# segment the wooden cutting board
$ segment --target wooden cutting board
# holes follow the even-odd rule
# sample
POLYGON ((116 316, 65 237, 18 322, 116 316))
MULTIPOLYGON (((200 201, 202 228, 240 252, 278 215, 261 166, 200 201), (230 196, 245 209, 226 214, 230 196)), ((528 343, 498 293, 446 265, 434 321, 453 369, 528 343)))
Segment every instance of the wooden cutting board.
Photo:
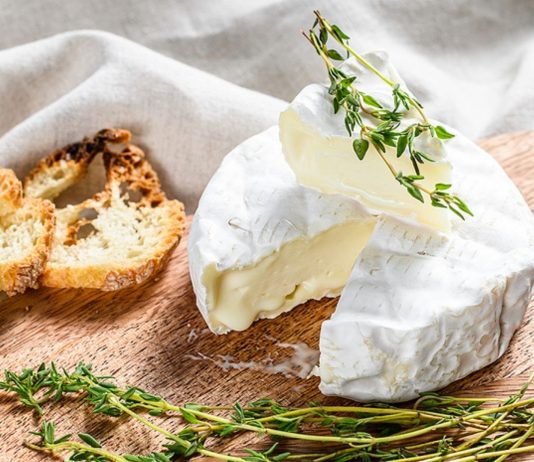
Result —
MULTIPOLYGON (((80 361, 91 362, 99 373, 116 375, 122 384, 136 384, 177 403, 194 401, 210 404, 245 402, 267 395, 288 405, 302 405, 311 400, 319 400, 325 403, 347 403, 341 399, 323 397, 318 393, 318 378, 304 379, 266 372, 264 364, 278 364, 294 355, 294 350, 278 343, 295 344, 303 343, 317 350, 321 322, 331 315, 338 300, 310 302, 276 319, 257 322, 246 332, 217 336, 210 334, 197 310, 188 272, 185 238, 175 251, 167 267, 156 280, 135 289, 109 293, 87 290, 36 290, 0 303, 0 369, 18 369, 36 366, 43 361, 54 361, 61 366, 72 367, 80 361), (231 355, 233 364, 242 363, 240 369, 223 370, 224 359, 219 356, 231 355)), ((451 390, 461 390, 478 395, 508 395, 516 391, 534 368, 534 334, 533 307, 531 303, 526 319, 503 358, 492 365, 450 386, 451 390)), ((158 439, 135 423, 112 420, 99 416, 88 416, 77 402, 68 402, 60 409, 51 409, 47 416, 58 423, 60 433, 85 431, 97 435, 109 448, 133 452, 143 452, 157 448, 158 439)), ((497 158, 534 209, 534 131, 504 135, 481 141, 481 145, 497 158)), ((34 461, 46 459, 22 447, 21 443, 38 424, 30 412, 16 404, 13 398, 0 394, 0 461, 34 461)), ((512 460, 532 460, 532 455, 528 456, 512 460)))

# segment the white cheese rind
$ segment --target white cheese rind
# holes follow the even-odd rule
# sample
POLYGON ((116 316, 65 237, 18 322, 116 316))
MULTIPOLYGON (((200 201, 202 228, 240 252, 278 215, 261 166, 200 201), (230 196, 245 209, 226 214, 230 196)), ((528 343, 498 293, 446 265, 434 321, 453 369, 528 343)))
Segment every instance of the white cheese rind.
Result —
MULTIPOLYGON (((364 159, 358 159, 352 147, 353 138, 348 135, 344 121, 345 114, 343 108, 335 115, 332 105, 332 98, 326 85, 312 84, 303 89, 280 116, 280 137, 285 158, 301 184, 329 194, 342 194, 356 199, 371 209, 413 219, 430 227, 443 231, 449 231, 449 212, 432 206, 428 197, 423 204, 410 196, 405 188, 394 177, 375 148, 371 144, 364 159)), ((418 165, 424 178, 418 182, 432 192, 436 183, 450 183, 451 167, 442 142, 424 131, 415 141, 416 148, 431 157, 434 161, 418 165)), ((384 107, 392 109, 393 105, 390 87, 367 69, 355 61, 344 64, 348 75, 358 76, 355 84, 360 91, 374 96, 384 107)), ((405 88, 405 84, 400 80, 384 53, 370 53, 365 56, 378 70, 405 88)), ((407 152, 397 159, 395 148, 387 147, 384 156, 397 172, 407 175, 415 173, 407 152)), ((404 117, 397 132, 412 124, 421 122, 421 117, 412 108, 404 117)), ((365 124, 373 126, 381 122, 362 111, 362 119, 365 124)))
MULTIPOLYGON (((502 355, 525 313, 534 279, 534 218, 524 199, 494 159, 457 132, 456 137, 446 143, 446 155, 435 157, 452 165, 453 190, 464 198, 476 215, 463 221, 450 213, 450 234, 440 234, 425 226, 386 214, 380 216, 371 237, 358 257, 334 315, 323 324, 320 343, 321 355, 319 371, 323 393, 344 396, 360 401, 402 401, 416 397, 418 393, 442 387, 492 362, 502 355)), ((233 328, 214 319, 208 292, 213 289, 206 281, 206 272, 213 267, 220 273, 253 267, 286 246, 301 239, 310 241, 337 226, 374 220, 373 216, 351 198, 322 193, 299 185, 281 151, 277 129, 273 128, 246 141, 228 155, 204 192, 192 225, 189 241, 190 272, 200 311, 213 332, 223 333, 233 328)), ((279 310, 253 314, 256 318, 277 316, 279 310)))
MULTIPOLYGON (((247 140, 226 156, 218 170, 205 189, 192 223, 188 247, 191 280, 197 297, 197 305, 210 328, 217 333, 223 333, 233 329, 242 330, 251 323, 247 320, 244 326, 237 322, 232 325, 224 325, 212 316, 214 307, 210 306, 208 292, 216 289, 206 282, 206 274, 212 271, 213 265, 219 273, 251 267, 279 250, 283 245, 299 239, 311 239, 334 227, 354 221, 368 223, 375 220, 361 205, 351 199, 333 195, 325 195, 298 184, 293 173, 283 158, 278 137, 278 129, 274 127, 247 140)), ((255 318, 272 317, 280 314, 280 310, 258 312, 255 318)), ((339 295, 341 287, 335 287, 317 297, 339 295)), ((286 311, 299 303, 285 304, 282 311, 286 311)), ((269 274, 258 274, 258 277, 273 277, 269 274)), ((257 307, 243 307, 243 310, 255 310, 257 307)), ((351 263, 343 279, 350 273, 351 263)))
POLYGON ((362 401, 400 401, 416 398, 419 392, 438 389, 491 363, 503 354, 527 307, 534 278, 534 219, 527 205, 513 184, 494 159, 459 134, 448 146, 454 169, 453 180, 457 190, 471 206, 476 216, 463 222, 454 218, 450 236, 431 233, 422 227, 401 223, 390 217, 379 220, 372 237, 358 258, 334 315, 322 325, 320 344, 321 356, 320 365, 321 391, 328 395, 339 395, 362 401))

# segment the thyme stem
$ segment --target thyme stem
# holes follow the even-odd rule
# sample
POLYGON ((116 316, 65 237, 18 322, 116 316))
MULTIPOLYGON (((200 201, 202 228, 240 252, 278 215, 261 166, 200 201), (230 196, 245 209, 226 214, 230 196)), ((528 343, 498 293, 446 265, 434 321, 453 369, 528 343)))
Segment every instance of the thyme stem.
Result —
POLYGON ((316 462, 378 459, 393 462, 468 462, 492 459, 502 462, 510 455, 534 451, 534 446, 528 443, 534 440, 534 397, 524 397, 530 381, 508 400, 476 398, 456 398, 429 394, 417 400, 411 409, 392 406, 329 406, 311 405, 301 408, 286 408, 269 399, 262 399, 245 406, 207 406, 192 403, 178 406, 137 387, 122 388, 112 382, 113 378, 95 376, 88 365, 80 364, 72 374, 64 370, 60 373, 52 363, 49 368, 43 365, 36 370, 26 369, 20 374, 6 370, 6 380, 0 383, 0 389, 16 393, 22 403, 42 413, 41 405, 51 400, 58 404, 62 395, 75 393, 82 399, 94 406, 93 411, 115 417, 126 415, 168 439, 164 450, 146 455, 118 454, 105 450, 91 435, 79 434, 81 442, 71 440, 71 434, 56 439, 53 423, 43 422, 41 431, 34 433, 41 437, 41 444, 27 443, 30 449, 54 453, 70 451, 70 460, 126 462, 169 462, 173 458, 187 459, 200 456, 231 462, 276 462, 284 460, 306 460, 316 462), (306 454, 295 454, 277 451, 277 444, 262 452, 244 448, 249 455, 229 454, 205 446, 207 441, 223 438, 232 438, 244 433, 262 438, 268 436, 278 439, 322 443, 322 450, 306 454), (141 413, 146 411, 153 416, 176 412, 187 424, 178 431, 165 429, 141 413), (216 413, 233 411, 232 416, 216 413))
MULTIPOLYGON (((511 446, 511 449, 515 449, 518 448, 534 434, 534 427, 530 427, 525 433, 522 437, 518 438, 516 442, 511 446)), ((511 455, 511 451, 507 453, 502 455, 494 461, 497 462, 502 462, 511 455)))
POLYGON ((85 444, 73 441, 61 442, 63 443, 51 444, 46 443, 42 446, 36 445, 25 441, 25 446, 33 450, 42 452, 43 451, 49 451, 55 454, 61 451, 84 451, 82 452, 93 454, 104 457, 108 460, 114 462, 128 462, 128 460, 121 456, 100 448, 95 448, 85 444))

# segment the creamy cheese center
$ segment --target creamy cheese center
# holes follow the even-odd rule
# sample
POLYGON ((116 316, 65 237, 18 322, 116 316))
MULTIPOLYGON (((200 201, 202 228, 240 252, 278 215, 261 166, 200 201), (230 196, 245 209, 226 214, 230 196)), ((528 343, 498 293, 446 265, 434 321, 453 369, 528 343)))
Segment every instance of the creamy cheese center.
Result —
MULTIPOLYGON (((280 137, 284 154, 288 163, 296 175, 299 183, 330 194, 335 193, 353 197, 368 207, 402 216, 411 216, 420 222, 436 229, 448 231, 450 227, 448 211, 431 205, 429 197, 425 195, 425 203, 420 202, 410 196, 405 188, 397 182, 375 149, 371 145, 364 159, 359 160, 353 150, 351 138, 338 136, 326 136, 319 133, 310 125, 304 123, 293 109, 290 108, 280 115, 280 137)), ((420 167, 421 173, 426 178, 419 182, 429 190, 433 190, 436 183, 450 183, 451 167, 447 161, 425 162, 420 167)), ((404 154, 401 158, 397 158, 394 151, 385 154, 396 170, 410 175, 413 170, 408 154, 404 154)))
POLYGON ((375 226, 375 219, 370 218, 363 221, 353 221, 335 226, 310 239, 300 238, 287 243, 272 254, 264 258, 255 265, 234 270, 217 271, 215 264, 208 266, 203 275, 203 282, 208 292, 208 305, 209 315, 214 325, 221 325, 233 330, 242 331, 249 327, 257 318, 272 318, 310 299, 320 299, 325 296, 338 296, 345 285, 358 255, 367 243, 375 226))

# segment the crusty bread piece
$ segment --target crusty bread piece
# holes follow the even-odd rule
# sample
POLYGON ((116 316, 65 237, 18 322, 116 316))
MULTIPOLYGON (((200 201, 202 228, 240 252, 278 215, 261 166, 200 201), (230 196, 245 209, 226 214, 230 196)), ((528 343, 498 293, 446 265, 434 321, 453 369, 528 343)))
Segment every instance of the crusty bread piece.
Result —
POLYGON ((22 189, 21 184, 12 170, 0 168, 0 217, 14 212, 22 206, 23 199, 22 198, 22 189))
POLYGON ((10 296, 23 292, 29 287, 34 288, 38 286, 39 277, 43 271, 48 257, 53 237, 55 219, 53 206, 49 201, 35 198, 22 199, 22 185, 12 170, 0 169, 0 291, 4 291, 10 296))
POLYGON ((96 155, 103 152, 107 143, 124 143, 129 141, 130 133, 124 130, 103 129, 92 138, 85 138, 80 142, 71 144, 55 151, 41 160, 37 166, 28 174, 24 181, 24 192, 26 196, 52 200, 84 177, 87 173, 88 167, 96 155))
POLYGON ((57 162, 64 162, 63 155, 56 161, 57 151, 38 165, 38 172, 31 173, 25 183, 26 194, 43 194, 50 197, 50 191, 63 191, 87 172, 87 167, 96 154, 102 152, 106 174, 106 184, 103 191, 80 203, 56 210, 57 226, 49 260, 42 277, 42 284, 51 287, 95 288, 108 291, 121 289, 144 281, 156 273, 165 263, 171 251, 179 242, 184 230, 185 217, 183 205, 179 201, 167 199, 161 189, 158 177, 145 158, 143 151, 135 146, 127 144, 121 152, 114 152, 110 145, 127 142, 130 138, 130 133, 124 130, 107 129, 100 132, 92 139, 66 147, 58 152, 68 152, 70 163, 65 168, 63 176, 50 187, 46 175, 47 167, 52 172, 58 171, 57 162), (83 166, 76 165, 76 158, 83 166), (99 146, 95 150, 87 147, 99 146))

